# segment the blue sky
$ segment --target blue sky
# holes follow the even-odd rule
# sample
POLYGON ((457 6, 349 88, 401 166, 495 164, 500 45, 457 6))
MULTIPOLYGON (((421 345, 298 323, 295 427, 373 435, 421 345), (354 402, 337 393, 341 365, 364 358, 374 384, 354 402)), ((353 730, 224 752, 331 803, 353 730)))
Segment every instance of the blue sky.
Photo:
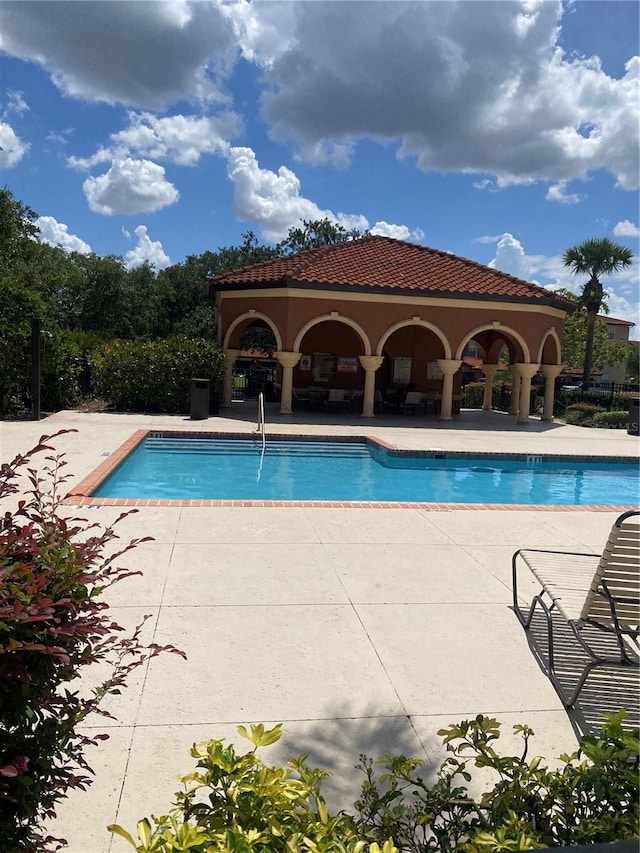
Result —
MULTIPOLYGON (((580 283, 561 266, 562 251, 592 236, 607 236, 638 252, 639 5, 634 1, 436 0, 432 2, 319 0, 297 2, 102 0, 27 2, 0 1, 0 181, 40 215, 41 239, 71 250, 120 255, 131 268, 147 260, 159 269, 198 253, 240 243, 242 233, 252 229, 261 241, 276 242, 303 219, 329 217, 344 225, 417 242, 477 260, 543 285, 576 288, 580 283)), ((611 314, 640 324, 637 261, 627 273, 607 279, 611 314)))

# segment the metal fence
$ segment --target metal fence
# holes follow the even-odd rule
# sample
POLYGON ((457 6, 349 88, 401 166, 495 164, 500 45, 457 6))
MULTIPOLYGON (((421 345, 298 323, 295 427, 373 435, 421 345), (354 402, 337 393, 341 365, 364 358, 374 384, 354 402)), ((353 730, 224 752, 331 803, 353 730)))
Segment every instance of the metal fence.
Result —
POLYGON ((584 390, 580 387, 560 387, 557 391, 557 398, 560 403, 565 406, 578 402, 582 402, 600 406, 607 410, 628 409, 628 402, 620 400, 620 396, 639 394, 640 387, 638 384, 620 383, 600 383, 596 385, 591 385, 588 390, 584 390))

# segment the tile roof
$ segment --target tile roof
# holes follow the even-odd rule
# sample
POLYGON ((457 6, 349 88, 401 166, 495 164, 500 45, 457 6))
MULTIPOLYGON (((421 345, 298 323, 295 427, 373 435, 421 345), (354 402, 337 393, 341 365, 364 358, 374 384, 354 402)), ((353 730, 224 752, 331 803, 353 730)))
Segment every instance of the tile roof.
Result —
POLYGON ((392 293, 485 298, 551 304, 564 310, 574 308, 575 302, 545 288, 465 258, 431 248, 381 236, 370 235, 357 240, 334 244, 263 262, 214 276, 210 280, 215 287, 222 291, 264 286, 297 286, 359 290, 381 290, 392 293))
POLYGON ((598 314, 597 318, 603 321, 608 325, 621 325, 630 327, 635 326, 635 322, 625 320, 618 318, 611 317, 607 315, 598 314))

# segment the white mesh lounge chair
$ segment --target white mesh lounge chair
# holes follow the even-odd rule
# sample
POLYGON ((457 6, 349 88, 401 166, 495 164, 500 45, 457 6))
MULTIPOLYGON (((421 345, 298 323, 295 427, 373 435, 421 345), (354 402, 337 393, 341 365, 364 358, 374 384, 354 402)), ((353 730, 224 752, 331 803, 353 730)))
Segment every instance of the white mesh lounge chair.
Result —
POLYGON ((331 411, 343 411, 345 404, 346 389, 330 389, 329 393, 324 405, 326 410, 331 411))
POLYGON ((423 394, 420 392, 410 391, 406 393, 404 401, 400 407, 401 413, 406 414, 423 414, 424 412, 423 394))
POLYGON ((638 667, 637 643, 640 619, 640 511, 630 511, 619 516, 612 529, 602 555, 521 549, 515 552, 512 559, 513 597, 514 610, 525 630, 530 630, 534 615, 538 610, 544 614, 548 644, 545 663, 548 675, 566 707, 573 707, 590 673, 597 667, 638 667), (556 650, 554 646, 554 614, 560 614, 581 646, 588 659, 574 688, 569 691, 561 684, 556 667, 556 650), (520 607, 517 588, 518 572, 523 566, 529 569, 541 587, 526 612, 520 607), (603 649, 596 637, 603 631, 615 638, 616 651, 603 649))

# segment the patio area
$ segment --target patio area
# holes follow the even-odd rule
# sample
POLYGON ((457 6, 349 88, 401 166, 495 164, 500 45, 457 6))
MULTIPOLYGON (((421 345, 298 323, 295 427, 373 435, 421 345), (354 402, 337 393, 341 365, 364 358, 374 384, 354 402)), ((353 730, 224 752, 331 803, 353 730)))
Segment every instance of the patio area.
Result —
MULTIPOLYGON (((190 745, 209 738, 226 738, 247 746, 235 731, 239 723, 284 723, 284 738, 262 753, 269 764, 306 752, 310 764, 335 771, 325 788, 331 807, 350 806, 359 793, 359 776, 353 768, 362 752, 374 757, 391 752, 424 758, 427 776, 445 754, 436 730, 483 712, 502 721, 504 748, 516 747, 511 725, 526 722, 536 731, 532 753, 550 757, 575 750, 579 733, 597 728, 604 712, 624 705, 637 714, 640 690, 636 681, 597 682, 574 711, 567 712, 540 668, 511 606, 510 556, 519 547, 601 551, 617 511, 459 510, 293 507, 143 507, 117 527, 121 537, 154 536, 126 557, 125 565, 143 572, 110 590, 113 619, 130 629, 151 613, 145 628, 147 641, 174 644, 186 652, 188 660, 164 654, 137 672, 128 689, 108 702, 118 723, 93 724, 111 738, 87 755, 97 775, 89 792, 77 792, 66 802, 52 831, 69 839, 69 853, 121 853, 132 848, 105 830, 114 821, 134 833, 137 819, 169 810, 177 774, 191 771, 190 745)), ((638 457, 639 440, 623 431, 585 429, 531 419, 527 426, 497 412, 463 412, 452 423, 430 418, 303 412, 279 416, 273 406, 266 413, 266 430, 283 434, 370 435, 399 448, 638 457)), ((79 430, 56 439, 56 448, 67 453, 70 490, 138 429, 244 432, 256 430, 255 405, 238 404, 220 416, 197 422, 183 416, 61 412, 39 422, 0 423, 0 450, 3 463, 31 447, 40 436, 61 429, 79 430)), ((118 507, 85 507, 74 513, 105 525, 120 514, 118 507)))

